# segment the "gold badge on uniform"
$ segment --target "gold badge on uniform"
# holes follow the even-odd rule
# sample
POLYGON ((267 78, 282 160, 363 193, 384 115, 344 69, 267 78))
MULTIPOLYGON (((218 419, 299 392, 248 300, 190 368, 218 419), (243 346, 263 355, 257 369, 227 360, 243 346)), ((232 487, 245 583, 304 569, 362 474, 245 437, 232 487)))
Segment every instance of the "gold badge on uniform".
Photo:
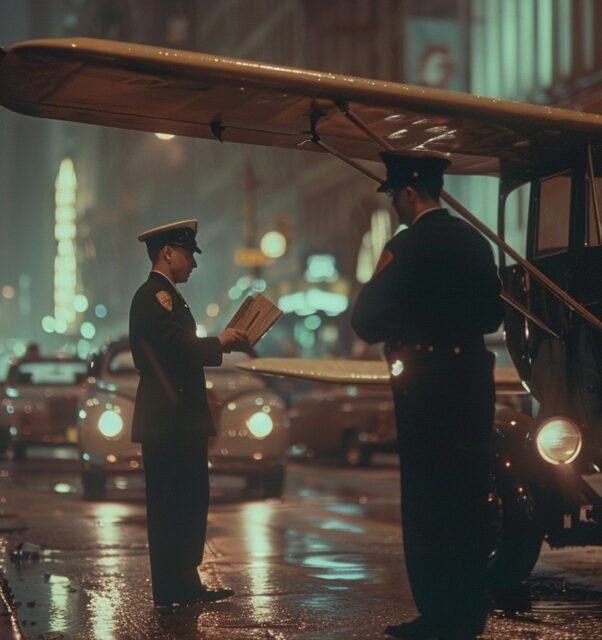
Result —
POLYGON ((172 299, 170 295, 167 291, 162 290, 155 294, 155 296, 158 301, 163 307, 169 311, 172 311, 173 307, 173 303, 172 299))

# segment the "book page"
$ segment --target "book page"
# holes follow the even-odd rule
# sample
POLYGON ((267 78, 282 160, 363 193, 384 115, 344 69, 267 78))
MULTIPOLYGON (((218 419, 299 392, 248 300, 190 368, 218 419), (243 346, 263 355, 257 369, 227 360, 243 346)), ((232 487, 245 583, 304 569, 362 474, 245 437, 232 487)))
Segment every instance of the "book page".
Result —
POLYGON ((246 298, 243 302, 230 321, 227 326, 244 331, 248 334, 250 346, 253 347, 267 331, 278 319, 282 315, 282 311, 262 294, 257 293, 246 298))

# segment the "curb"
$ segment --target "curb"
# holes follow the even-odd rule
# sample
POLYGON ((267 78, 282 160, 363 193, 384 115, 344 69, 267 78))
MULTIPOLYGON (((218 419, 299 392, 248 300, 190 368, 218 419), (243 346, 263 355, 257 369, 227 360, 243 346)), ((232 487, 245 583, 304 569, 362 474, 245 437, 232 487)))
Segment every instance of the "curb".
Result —
POLYGON ((12 589, 2 573, 0 573, 0 637, 7 640, 24 640, 24 635, 14 605, 14 599, 12 589))

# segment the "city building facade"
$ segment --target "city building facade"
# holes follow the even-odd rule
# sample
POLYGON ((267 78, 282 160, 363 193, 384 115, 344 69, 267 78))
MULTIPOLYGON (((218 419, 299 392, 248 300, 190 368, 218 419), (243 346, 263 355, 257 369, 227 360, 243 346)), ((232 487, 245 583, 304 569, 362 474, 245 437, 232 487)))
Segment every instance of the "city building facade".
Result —
MULTIPOLYGON (((126 333, 129 299, 149 268, 145 254, 135 237, 143 230, 164 222, 198 217, 201 249, 198 271, 184 291, 199 321, 199 332, 217 332, 248 292, 261 291, 287 308, 284 318, 259 347, 265 355, 348 355, 356 352, 346 310, 395 224, 387 198, 375 192, 375 184, 330 156, 183 138, 162 139, 152 134, 38 120, 1 112, 0 133, 14 151, 1 157, 2 242, 21 253, 17 262, 1 251, 2 271, 0 314, 4 335, 23 341, 30 337, 73 345, 84 353, 102 340, 126 333), (67 158, 72 162, 77 182, 75 211, 76 279, 72 294, 86 297, 66 333, 44 334, 42 319, 54 315, 56 240, 55 183, 61 162, 67 158), (276 231, 286 239, 286 251, 269 264, 244 261, 245 250, 258 248, 264 234, 276 231), (94 331, 81 332, 83 322, 92 323, 94 331)), ((3 46, 26 38, 84 36, 152 44, 280 64, 475 93, 494 97, 595 109, 602 104, 597 86, 602 68, 602 46, 594 34, 602 21, 602 6, 593 0, 289 0, 182 0, 176 3, 163 0, 62 0, 51 3, 32 0, 18 4, 22 9, 0 28, 3 46)), ((494 228, 497 200, 495 180, 450 178, 446 188, 494 228)), ((520 246, 524 213, 518 200, 508 238, 520 246)))

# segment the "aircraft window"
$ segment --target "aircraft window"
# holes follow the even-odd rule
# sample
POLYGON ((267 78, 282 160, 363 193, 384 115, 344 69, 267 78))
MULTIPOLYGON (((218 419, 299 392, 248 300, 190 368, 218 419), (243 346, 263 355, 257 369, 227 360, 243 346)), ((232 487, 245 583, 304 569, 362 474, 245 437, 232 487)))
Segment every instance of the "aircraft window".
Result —
MULTIPOLYGON (((524 258, 526 250, 527 225, 530 189, 531 185, 529 182, 518 187, 508 194, 505 201, 504 232, 504 240, 509 245, 524 258)), ((505 261, 506 265, 516 264, 516 260, 506 254, 505 261)))
POLYGON ((571 177, 568 173, 540 181, 540 192, 538 222, 536 245, 536 257, 541 257, 547 255, 564 252, 568 250, 569 233, 571 177))
MULTIPOLYGON (((589 179, 588 182, 588 189, 587 193, 588 199, 587 242, 586 246, 600 246, 602 243, 602 230, 600 227, 602 221, 597 218, 594 202, 589 189, 589 179)), ((595 181, 596 197, 598 205, 598 216, 602 216, 602 177, 596 177, 595 181)))

